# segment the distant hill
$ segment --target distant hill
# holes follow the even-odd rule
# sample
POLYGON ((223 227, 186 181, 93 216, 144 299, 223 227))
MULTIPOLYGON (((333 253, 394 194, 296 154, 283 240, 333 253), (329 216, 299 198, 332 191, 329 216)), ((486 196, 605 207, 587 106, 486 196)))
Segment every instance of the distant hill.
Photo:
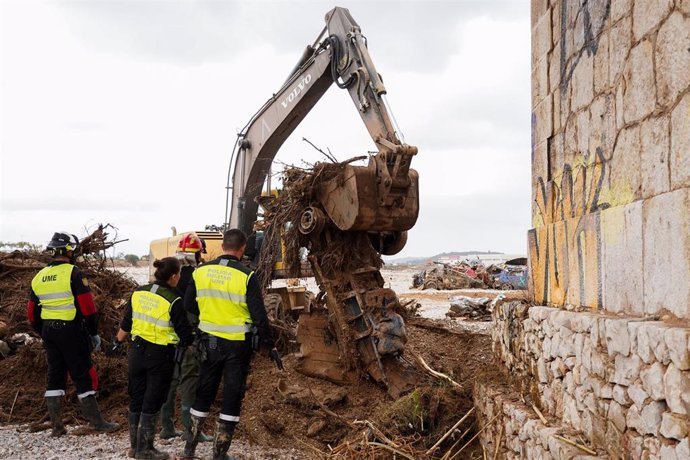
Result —
POLYGON ((501 252, 485 251, 453 251, 451 252, 444 252, 432 256, 418 257, 410 257, 394 258, 384 257, 385 262, 390 265, 396 264, 401 265, 415 265, 422 264, 430 260, 435 261, 442 259, 457 258, 461 260, 474 258, 475 256, 496 255, 501 255, 505 254, 501 252))

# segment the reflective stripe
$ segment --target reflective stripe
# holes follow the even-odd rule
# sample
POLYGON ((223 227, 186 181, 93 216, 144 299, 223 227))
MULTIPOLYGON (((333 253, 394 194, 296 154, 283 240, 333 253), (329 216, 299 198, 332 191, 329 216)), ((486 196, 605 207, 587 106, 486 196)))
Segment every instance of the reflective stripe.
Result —
POLYGON ((64 291, 66 292, 58 292, 54 293, 44 294, 37 295, 37 296, 41 301, 45 300, 60 299, 73 297, 71 292, 64 291))
POLYGON ((132 313, 132 317, 149 323, 155 324, 156 326, 167 327, 173 327, 172 322, 164 320, 142 313, 134 311, 132 313))
POLYGON ((155 284, 153 284, 151 288, 150 292, 154 294, 157 293, 158 289, 159 289, 159 285, 155 284))
POLYGON ((234 422, 238 422, 240 421, 240 417, 239 416, 227 415, 222 413, 219 415, 219 419, 222 420, 234 422))
POLYGON ((191 408, 190 410, 190 414, 195 416, 204 418, 208 416, 209 414, 209 412, 204 412, 196 411, 195 409, 191 408))
POLYGON ((58 390, 47 390, 44 395, 45 397, 49 397, 64 396, 65 394, 65 390, 60 389, 58 390))
POLYGON ((246 295, 234 294, 225 291, 213 289, 199 289, 197 292, 197 297, 219 298, 225 300, 233 301, 235 302, 246 303, 246 295))
POLYGON ((77 395, 79 400, 81 400, 89 396, 97 394, 96 393, 96 391, 92 390, 85 392, 77 395))
POLYGON ((45 310, 65 310, 74 309, 76 308, 74 304, 67 304, 69 305, 59 306, 54 306, 42 305, 41 308, 45 310))
POLYGON ((220 259, 219 265, 224 266, 228 266, 229 262, 229 260, 227 259, 222 259, 221 261, 220 259))
POLYGON ((252 326, 251 324, 223 326, 201 321, 199 324, 198 328, 205 332, 216 332, 237 333, 241 333, 250 332, 252 326))

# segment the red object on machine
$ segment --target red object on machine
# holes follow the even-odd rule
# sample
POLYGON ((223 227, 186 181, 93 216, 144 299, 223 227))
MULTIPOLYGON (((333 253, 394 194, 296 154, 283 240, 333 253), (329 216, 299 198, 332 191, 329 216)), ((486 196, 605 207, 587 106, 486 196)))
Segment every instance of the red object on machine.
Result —
POLYGON ((202 242, 199 237, 193 234, 187 234, 178 242, 177 252, 194 253, 202 251, 203 246, 202 242))

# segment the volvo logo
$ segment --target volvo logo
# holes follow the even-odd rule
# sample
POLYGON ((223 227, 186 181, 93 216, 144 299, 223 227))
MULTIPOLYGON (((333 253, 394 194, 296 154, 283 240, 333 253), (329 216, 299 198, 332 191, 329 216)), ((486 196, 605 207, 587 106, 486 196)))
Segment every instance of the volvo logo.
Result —
POLYGON ((290 93, 287 97, 285 97, 281 103, 283 108, 287 108, 289 104, 291 104, 294 100, 304 89, 307 85, 311 82, 312 78, 310 74, 308 74, 302 78, 298 84, 290 93))

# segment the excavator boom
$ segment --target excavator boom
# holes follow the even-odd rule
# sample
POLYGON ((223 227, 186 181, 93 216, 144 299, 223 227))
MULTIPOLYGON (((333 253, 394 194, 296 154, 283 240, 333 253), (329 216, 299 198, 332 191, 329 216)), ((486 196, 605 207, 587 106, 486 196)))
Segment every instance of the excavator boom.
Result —
POLYGON ((238 136, 232 181, 231 213, 226 223, 232 228, 239 228, 249 234, 257 216, 258 206, 256 199, 260 194, 273 160, 281 146, 333 83, 348 91, 369 133, 377 147, 378 153, 369 159, 369 166, 349 166, 344 180, 325 185, 320 196, 322 205, 328 216, 343 231, 398 232, 406 231, 414 225, 418 214, 417 173, 410 168, 411 159, 417 152, 417 148, 404 143, 386 102, 386 90, 369 54, 365 37, 347 9, 337 7, 326 14, 326 36, 313 46, 309 46, 286 82, 260 109, 238 136))

